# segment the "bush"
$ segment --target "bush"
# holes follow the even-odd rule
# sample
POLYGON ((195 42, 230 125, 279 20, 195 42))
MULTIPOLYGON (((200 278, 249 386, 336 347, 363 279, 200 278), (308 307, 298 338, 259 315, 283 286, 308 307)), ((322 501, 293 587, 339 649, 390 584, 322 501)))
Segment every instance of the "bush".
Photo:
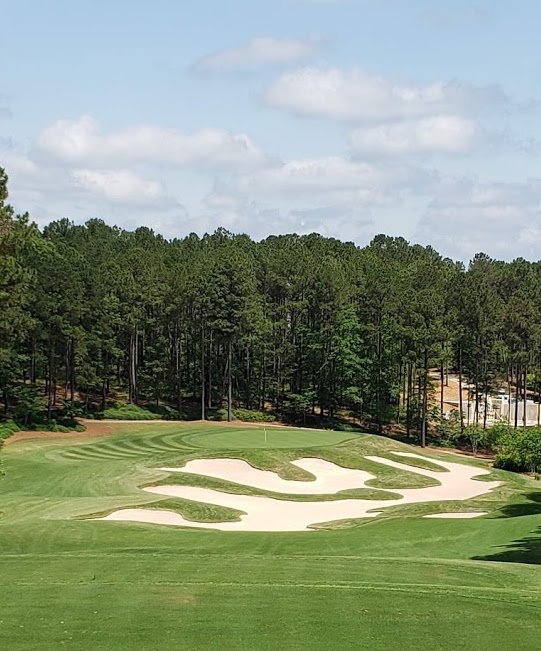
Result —
POLYGON ((471 425, 467 425, 464 429, 464 437, 468 442, 471 446, 473 454, 477 454, 477 450, 479 449, 479 446, 484 446, 487 438, 487 434, 488 430, 483 429, 483 427, 477 423, 472 423, 471 425))
POLYGON ((516 472, 523 472, 525 471, 537 473, 541 471, 541 428, 530 428, 519 430, 514 430, 509 427, 501 432, 498 442, 498 453, 494 462, 495 467, 516 472))
POLYGON ((184 416, 181 412, 166 405, 161 405, 157 407, 155 406, 148 409, 154 414, 157 414, 161 419, 174 421, 179 420, 184 420, 184 416))
POLYGON ((120 420, 131 420, 135 421, 144 420, 157 420, 161 419, 161 415, 153 413, 149 410, 134 404, 125 404, 117 403, 112 407, 107 409, 102 412, 102 417, 107 419, 120 420))
POLYGON ((499 452, 496 456, 494 462, 494 467, 500 469, 515 472, 525 472, 527 469, 521 460, 519 455, 508 452, 499 452))
POLYGON ((234 412, 234 417, 239 420, 245 422, 276 422, 276 416, 272 413, 256 410, 250 410, 241 408, 237 408, 234 412))
POLYGON ((430 411, 429 420, 432 426, 433 434, 431 437, 431 442, 442 447, 453 447, 461 435, 461 429, 460 414, 458 410, 452 410, 448 416, 444 415, 438 407, 430 411))
MULTIPOLYGON (((227 409, 223 408, 214 408, 208 410, 207 414, 208 420, 221 421, 228 421, 228 413, 227 409)), ((235 414, 232 414, 233 419, 235 414)))
POLYGON ((333 424, 333 430, 337 431, 348 432, 355 432, 359 431, 360 428, 356 425, 345 422, 341 422, 339 421, 333 424))
POLYGON ((508 437, 514 435, 515 431, 511 425, 506 421, 500 421, 495 423, 491 429, 491 433, 492 443, 495 447, 499 445, 500 441, 504 442, 508 437))
MULTIPOLYGON (((14 421, 6 421, 0 422, 0 451, 5 440, 13 434, 18 431, 20 431, 20 429, 14 421)), ((2 462, 0 458, 0 475, 1 477, 4 473, 1 466, 2 462)))

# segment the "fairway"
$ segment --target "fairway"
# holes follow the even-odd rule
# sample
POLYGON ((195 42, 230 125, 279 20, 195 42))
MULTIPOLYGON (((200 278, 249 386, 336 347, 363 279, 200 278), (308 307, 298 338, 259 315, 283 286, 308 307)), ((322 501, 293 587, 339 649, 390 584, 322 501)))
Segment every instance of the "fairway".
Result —
POLYGON ((488 482, 486 492, 465 500, 395 504, 402 491, 435 487, 437 474, 449 474, 441 464, 464 464, 488 470, 482 462, 443 452, 421 452, 432 463, 402 454, 421 451, 382 437, 350 433, 192 423, 102 423, 109 435, 92 436, 93 430, 77 436, 14 440, 0 453, 5 476, 0 479, 0 537, 2 608, 0 615, 0 648, 13 650, 70 648, 85 651, 144 651, 238 649, 243 651, 289 649, 384 651, 391 648, 454 651, 458 649, 532 651, 539 647, 541 595, 541 491, 534 479, 495 470, 473 481, 488 482), (352 498, 374 501, 383 514, 369 519, 341 520, 308 532, 228 532, 138 523, 95 520, 119 509, 169 510, 195 522, 235 522, 241 515, 233 509, 144 491, 145 486, 192 486, 226 493, 301 502, 352 498), (247 462, 252 468, 275 472, 275 491, 294 479, 295 494, 280 494, 217 477, 182 473, 182 466, 197 459, 235 459, 247 462), (309 495, 297 485, 313 478, 298 459, 319 459, 372 476, 362 486, 327 495, 309 495), (471 519, 425 518, 429 514, 486 512, 486 516, 471 519), (180 468, 178 473, 159 468, 180 468), (386 498, 391 506, 380 508, 386 498))

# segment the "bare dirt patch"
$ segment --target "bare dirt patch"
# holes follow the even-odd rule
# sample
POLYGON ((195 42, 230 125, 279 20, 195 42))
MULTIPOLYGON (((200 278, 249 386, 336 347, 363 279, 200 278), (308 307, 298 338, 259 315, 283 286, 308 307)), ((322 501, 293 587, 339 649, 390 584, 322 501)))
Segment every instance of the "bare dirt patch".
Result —
POLYGON ((25 431, 17 432, 4 441, 4 445, 10 445, 18 441, 25 440, 43 439, 52 440, 62 439, 67 440, 81 440, 87 438, 93 438, 97 437, 108 436, 114 433, 114 428, 109 424, 103 421, 86 420, 82 420, 87 429, 83 432, 71 432, 67 433, 59 432, 35 431, 25 431))

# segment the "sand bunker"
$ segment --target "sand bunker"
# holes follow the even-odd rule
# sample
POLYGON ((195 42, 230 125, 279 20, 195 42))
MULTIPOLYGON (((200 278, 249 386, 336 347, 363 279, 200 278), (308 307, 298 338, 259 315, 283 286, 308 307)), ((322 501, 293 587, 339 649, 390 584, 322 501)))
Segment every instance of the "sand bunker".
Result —
MULTIPOLYGON (((413 489, 388 490, 403 497, 392 500, 373 500, 351 499, 315 502, 299 502, 262 497, 231 494, 212 489, 175 485, 147 487, 146 492, 227 507, 244 512, 239 521, 231 522, 205 523, 192 522, 171 511, 147 509, 125 509, 114 512, 102 519, 140 522, 230 531, 307 531, 313 525, 334 521, 374 517, 380 514, 382 508, 413 503, 465 500, 479 496, 499 486, 501 482, 484 482, 473 480, 476 476, 485 475, 490 472, 476 467, 449 462, 436 461, 449 472, 427 470, 376 456, 366 456, 371 461, 432 478, 439 482, 438 486, 413 489)), ((172 468, 166 470, 205 475, 270 491, 292 494, 332 494, 344 489, 363 488, 372 475, 362 471, 344 468, 320 459, 301 459, 293 463, 316 476, 315 480, 304 482, 283 480, 276 473, 259 470, 240 460, 226 459, 192 460, 183 468, 172 468)), ((401 456, 430 460, 417 454, 396 452, 401 456)), ((446 517, 451 514, 439 514, 446 517)))
POLYGON ((376 477, 365 471, 344 468, 330 462, 316 458, 302 458, 290 463, 313 475, 314 479, 310 481, 283 480, 279 475, 271 471, 263 471, 255 468, 243 460, 233 459, 201 459, 189 461, 183 468, 159 468, 165 471, 203 475, 273 492, 293 495, 294 494, 335 494, 340 491, 365 487, 366 482, 376 477))

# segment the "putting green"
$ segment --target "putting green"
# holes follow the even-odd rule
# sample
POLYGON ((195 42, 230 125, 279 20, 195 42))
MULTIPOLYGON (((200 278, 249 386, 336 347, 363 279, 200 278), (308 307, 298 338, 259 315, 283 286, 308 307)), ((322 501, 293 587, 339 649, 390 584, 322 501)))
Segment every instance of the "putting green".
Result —
MULTIPOLYGON (((265 448, 262 430, 213 425, 136 423, 111 425, 111 436, 22 441, 6 446, 1 455, 5 475, 0 481, 0 548, 2 607, 0 614, 0 648, 12 651, 72 649, 79 651, 144 651, 232 649, 241 650, 386 650, 390 648, 453 651, 458 649, 532 651, 539 647, 541 595, 541 493, 538 481, 498 471, 489 478, 506 482, 500 489, 471 501, 395 507, 381 518, 310 533, 252 533, 194 530, 142 524, 86 521, 85 516, 131 507, 174 509, 192 519, 211 519, 224 514, 204 505, 146 494, 140 486, 167 480, 159 465, 180 466, 188 459, 217 456, 239 457, 262 469, 272 469, 289 478, 303 478, 302 471, 289 464, 292 459, 313 456, 376 474, 366 455, 394 458, 391 451, 412 451, 407 447, 377 436, 273 429, 265 448), (461 511, 488 511, 489 516, 468 520, 425 519, 423 514, 461 511)), ((388 488, 416 487, 419 475, 382 466, 377 482, 388 488)), ((460 460, 456 456, 427 454, 435 460, 460 460)))
POLYGON ((317 431, 279 428, 275 426, 267 428, 257 428, 246 430, 229 428, 224 426, 224 430, 205 433, 198 433, 185 437, 184 441, 197 448, 229 450, 254 448, 263 449, 297 449, 301 447, 320 447, 338 444, 353 438, 352 433, 328 431, 321 432, 317 431))

